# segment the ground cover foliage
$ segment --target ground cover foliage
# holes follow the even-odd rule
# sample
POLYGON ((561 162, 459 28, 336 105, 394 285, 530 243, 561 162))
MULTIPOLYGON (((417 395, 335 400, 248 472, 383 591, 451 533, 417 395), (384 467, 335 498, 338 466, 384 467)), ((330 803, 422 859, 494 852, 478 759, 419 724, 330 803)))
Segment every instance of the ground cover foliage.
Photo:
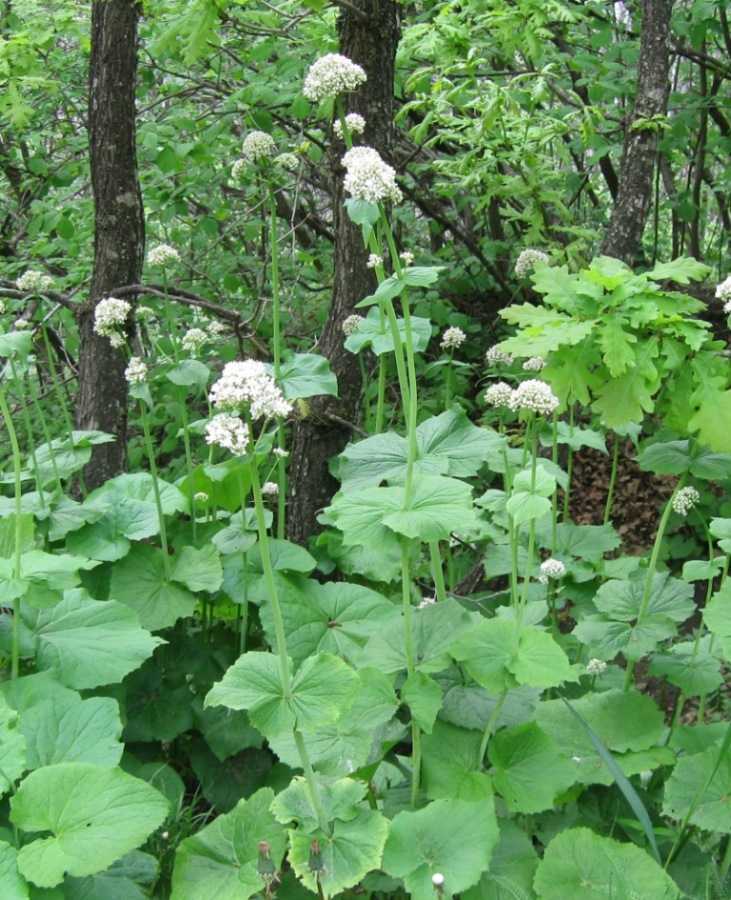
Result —
MULTIPOLYGON (((140 97, 166 114, 140 118, 139 148, 150 243, 144 288, 96 303, 94 332, 123 354, 131 420, 128 470, 89 490, 84 477, 94 452, 113 436, 74 426, 72 377, 79 343, 73 304, 92 266, 83 142, 70 114, 52 135, 31 127, 35 114, 60 102, 30 46, 56 61, 66 51, 53 28, 33 33, 8 18, 2 52, 16 64, 2 111, 24 137, 1 147, 8 176, 13 147, 32 148, 12 221, 25 217, 3 280, 0 405, 7 436, 0 502, 0 652, 0 888, 3 897, 108 900, 337 896, 552 900, 726 897, 731 889, 731 735, 723 707, 731 642, 731 506, 731 372, 696 286, 731 305, 731 283, 723 278, 724 218, 700 209, 723 192, 696 185, 663 201, 679 215, 663 235, 659 208, 638 268, 594 252, 603 217, 571 212, 558 189, 574 159, 555 109, 542 132, 533 115, 559 82, 550 69, 515 74, 512 95, 481 79, 464 48, 480 9, 418 8, 403 40, 401 80, 411 83, 409 140, 454 143, 435 166, 416 156, 408 182, 375 152, 358 153, 360 125, 342 101, 364 74, 343 57, 286 58, 275 82, 264 71, 286 20, 300 46, 331 48, 333 16, 266 7, 226 19, 218 5, 200 4, 146 25, 145 43, 160 65, 141 68, 140 97), (362 404, 352 442, 329 460, 337 486, 306 546, 287 540, 291 428, 340 387, 316 342, 332 260, 327 241, 294 246, 292 201, 301 191, 321 233, 331 227, 322 167, 331 141, 342 140, 347 215, 368 253, 373 284, 340 331, 362 383, 362 404), (620 443, 629 440, 642 471, 673 479, 671 496, 658 507, 654 543, 642 556, 623 546, 612 522, 620 443), (571 521, 573 458, 585 447, 612 458, 596 526, 571 521), (475 192, 475 211, 506 201, 511 234, 467 234, 459 266, 443 230, 466 227, 465 187, 475 192), (464 296, 494 290, 500 319, 488 329, 465 311, 464 296), (475 158, 491 115, 501 123, 486 159, 475 158), (237 58, 225 28, 253 41, 249 62, 237 58), (223 46, 234 71, 204 57, 223 46), (199 118, 194 103, 212 100, 214 116, 199 118), (505 136, 523 133, 520 153, 505 136), (191 213, 191 184, 201 186, 191 213), (556 138, 556 157, 541 153, 556 138)), ((558 23, 576 25, 579 9, 556 4, 553 21, 526 3, 519 39, 512 7, 491 10, 510 60, 539 58, 558 23)), ((709 71, 726 16, 718 5, 680 9, 676 30, 709 71)), ((629 77, 619 51, 633 51, 629 25, 600 21, 592 33, 606 74, 592 89, 612 96, 629 77)), ((582 140, 596 148, 609 113, 587 103, 582 140)), ((83 20, 64 6, 66 40, 83 50, 83 20)), ((28 3, 29 22, 38 26, 44 5, 28 3)), ((721 146, 708 142, 704 173, 721 146)), ((716 165, 716 188, 729 175, 716 165)))

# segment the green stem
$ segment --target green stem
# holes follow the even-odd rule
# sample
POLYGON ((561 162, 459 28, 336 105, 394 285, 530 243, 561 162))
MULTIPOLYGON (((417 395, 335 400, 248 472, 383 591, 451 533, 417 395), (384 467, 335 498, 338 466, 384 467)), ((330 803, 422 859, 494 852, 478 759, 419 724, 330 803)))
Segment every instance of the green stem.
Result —
POLYGON ((450 410, 452 387, 452 379, 453 375, 452 368, 454 353, 453 348, 450 352, 450 358, 449 363, 446 367, 445 388, 445 411, 450 410))
POLYGON ((573 435, 573 431, 575 422, 575 406, 573 403, 569 409, 569 440, 567 460, 567 474, 568 478, 567 485, 564 496, 563 521, 568 521, 569 517, 570 497, 573 468, 574 454, 571 445, 571 439, 573 435))
MULTIPOLYGON (((35 481, 40 500, 41 507, 45 507, 45 502, 40 470, 38 466, 35 441, 27 404, 25 403, 23 387, 20 381, 13 358, 9 356, 9 364, 17 394, 27 438, 29 452, 33 467, 35 481)), ((58 490, 62 492, 62 485, 56 462, 54 449, 52 445, 52 438, 38 400, 32 380, 29 376, 26 382, 36 414, 42 426, 58 490)))
MULTIPOLYGON (((16 584, 20 582, 21 574, 21 561, 23 533, 22 524, 22 488, 20 475, 22 467, 22 463, 18 439, 7 402, 4 386, 0 385, 0 410, 5 420, 11 445, 14 475, 15 520, 14 551, 12 573, 12 579, 16 584)), ((15 680, 19 673, 20 619, 20 597, 15 597, 13 603, 11 658, 11 680, 15 680)))
POLYGON ((483 735, 478 758, 481 764, 483 763, 490 738, 493 732, 499 715, 508 693, 508 689, 506 686, 500 694, 495 707, 489 719, 483 735))
MULTIPOLYGON (((404 646, 406 659, 407 677, 413 676, 415 670, 415 659, 413 647, 413 638, 412 615, 410 584, 410 565, 408 540, 402 536, 401 543, 402 605, 404 618, 405 632, 404 646)), ((413 808, 417 807, 420 787, 421 752, 420 730, 412 715, 411 729, 412 735, 412 769, 411 802, 413 808)))
POLYGON ((66 428, 68 437, 71 438, 73 427, 66 400, 63 394, 53 358, 52 349, 44 321, 41 324, 41 331, 43 336, 47 359, 54 388, 62 414, 66 428))
POLYGON ((603 521, 605 525, 610 522, 617 477, 618 473, 620 443, 619 436, 614 431, 614 440, 612 465, 603 521))
POLYGON ((429 545, 430 558, 437 601, 442 602, 446 599, 445 584, 441 557, 440 550, 439 541, 431 541, 429 545))
POLYGON ((158 481, 158 473, 149 424, 146 405, 144 400, 140 399, 139 402, 146 449, 152 477, 154 499, 158 516, 163 557, 164 576, 167 583, 171 582, 171 573, 169 552, 165 520, 161 500, 158 481))
MULTIPOLYGON (((652 584, 656 570, 660 551, 669 519, 672 512, 672 504, 675 497, 684 486, 688 473, 684 472, 680 477, 671 497, 668 501, 662 515, 653 547, 642 597, 637 617, 635 627, 639 629, 644 622, 651 594, 652 584)), ((629 690, 633 683, 633 671, 637 661, 628 660, 623 688, 625 692, 629 690)))
MULTIPOLYGON (((284 700, 292 700, 292 678, 286 646, 286 639, 282 614, 271 561, 265 515, 265 507, 262 495, 258 467, 253 456, 248 466, 255 506, 260 552, 268 597, 273 615, 276 645, 284 700)), ((330 830, 321 801, 319 791, 304 740, 300 732, 295 728, 293 732, 295 742, 308 786, 311 801, 317 816, 320 828, 325 834, 330 835, 330 830)))

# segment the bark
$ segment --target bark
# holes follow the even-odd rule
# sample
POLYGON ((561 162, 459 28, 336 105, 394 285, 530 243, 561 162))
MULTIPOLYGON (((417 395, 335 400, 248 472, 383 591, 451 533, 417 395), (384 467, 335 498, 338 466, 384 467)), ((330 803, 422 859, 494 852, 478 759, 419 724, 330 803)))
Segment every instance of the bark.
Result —
POLYGON ((77 428, 101 430, 114 435, 117 441, 95 447, 92 459, 84 471, 85 485, 91 489, 123 471, 126 459, 127 389, 124 376, 125 358, 121 351, 112 347, 108 340, 94 333, 94 308, 98 301, 113 294, 115 286, 140 283, 144 250, 144 216, 138 175, 135 140, 135 97, 137 58, 137 29, 139 8, 135 0, 97 0, 92 5, 92 21, 89 102, 89 126, 90 160, 95 210, 94 266, 88 301, 79 314, 80 342, 79 385, 76 416, 77 428))
MULTIPOLYGON (((292 435, 289 502, 286 533, 290 540, 304 545, 318 530, 317 513, 328 504, 339 484, 328 471, 328 459, 341 452, 354 434, 349 424, 357 421, 361 404, 361 377, 357 359, 343 348, 342 321, 354 312, 355 304, 374 291, 376 284, 373 273, 365 266, 369 254, 364 246, 360 228, 351 223, 344 208, 343 172, 340 160, 345 149, 341 142, 334 142, 330 160, 335 240, 333 293, 329 313, 318 348, 327 359, 338 380, 339 398, 312 398, 308 417, 296 420, 292 435)), ((339 22, 340 53, 362 66, 368 76, 365 84, 345 98, 345 112, 361 112, 367 123, 363 143, 376 149, 386 159, 390 159, 393 130, 393 86, 395 55, 400 37, 400 4, 394 0, 352 0, 341 12, 339 22)))
POLYGON ((662 128, 660 119, 653 125, 652 116, 665 116, 669 90, 669 49, 672 0, 642 0, 642 24, 636 98, 627 126, 620 170, 619 188, 608 228, 601 247, 602 254, 618 258, 631 266, 640 254, 643 234, 651 203, 657 147, 662 128))

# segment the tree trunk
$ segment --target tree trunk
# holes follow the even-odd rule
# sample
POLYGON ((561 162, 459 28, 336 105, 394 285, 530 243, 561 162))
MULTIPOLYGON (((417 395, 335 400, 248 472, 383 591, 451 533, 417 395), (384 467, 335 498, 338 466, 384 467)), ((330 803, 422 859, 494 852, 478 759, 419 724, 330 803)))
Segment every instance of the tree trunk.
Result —
MULTIPOLYGON (((364 247, 361 229, 351 223, 344 208, 343 171, 340 161, 345 149, 341 141, 334 141, 331 153, 332 195, 335 234, 334 283, 330 310, 319 344, 319 350, 328 360, 338 380, 339 398, 315 397, 310 403, 310 415, 296 421, 292 435, 290 481, 287 535, 290 540, 304 545, 318 531, 317 512, 327 505, 339 485, 328 471, 328 459, 342 451, 354 432, 346 423, 356 423, 361 405, 361 376, 357 359, 345 349, 341 323, 354 312, 355 305, 376 288, 374 273, 366 267, 369 251, 364 247)), ((393 85, 395 56, 400 36, 400 5, 394 0, 353 0, 342 10, 339 21, 340 52, 365 70, 368 80, 345 99, 345 112, 361 112, 367 123, 362 143, 378 150, 386 160, 390 157, 393 128, 393 85)))
POLYGON ((641 250, 643 234, 651 202, 657 146, 666 110, 669 90, 669 49, 672 0, 642 0, 642 24, 637 89, 633 110, 626 129, 618 192, 608 228, 601 247, 601 253, 622 260, 630 266, 634 264, 641 250))
POLYGON ((76 415, 77 428, 99 430, 115 435, 115 442, 94 447, 94 454, 84 473, 85 485, 91 489, 123 471, 126 459, 127 387, 124 375, 126 357, 105 338, 94 333, 94 309, 99 300, 112 295, 115 287, 140 283, 144 250, 144 217, 137 165, 135 139, 135 97, 137 58, 137 29, 139 8, 135 0, 96 0, 92 5, 92 23, 89 98, 89 127, 90 161, 95 209, 95 246, 94 265, 88 301, 79 313, 80 343, 79 388, 76 415))

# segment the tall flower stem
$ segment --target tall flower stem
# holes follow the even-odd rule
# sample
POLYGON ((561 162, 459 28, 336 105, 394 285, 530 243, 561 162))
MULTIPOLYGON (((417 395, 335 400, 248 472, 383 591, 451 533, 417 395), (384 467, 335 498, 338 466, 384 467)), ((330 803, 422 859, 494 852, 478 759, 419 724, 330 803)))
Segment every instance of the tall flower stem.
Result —
MULTIPOLYGON (((574 453, 570 442, 568 446, 567 471, 568 480, 564 496, 563 516, 562 517, 563 521, 568 521, 569 517, 571 484, 573 468, 574 453)), ((569 441, 572 438, 575 421, 575 407, 572 403, 569 408, 569 441)))
MULTIPOLYGON (((274 378, 279 385, 281 370, 281 314, 278 251, 277 213, 275 191, 270 183, 269 190, 269 228, 272 304, 272 343, 274 378)), ((285 535, 286 495, 286 465, 285 458, 282 454, 277 461, 277 481, 279 489, 277 500, 277 537, 282 540, 285 535)), ((285 440, 284 423, 280 417, 277 427, 277 445, 281 450, 285 450, 285 440)))
MULTIPOLYGON (((286 646, 286 638, 282 613, 275 582, 269 547, 269 539, 266 524, 265 507, 262 495, 258 466, 254 455, 248 465, 254 499, 258 534, 262 564, 268 596, 272 611, 284 700, 292 699, 292 676, 286 646)), ((320 828, 325 834, 330 835, 330 828, 321 801, 319 791, 304 740, 300 732, 295 727, 293 735, 308 786, 311 802, 316 814, 320 828)))
MULTIPOLYGON (((413 644, 412 610, 410 584, 410 566, 409 547, 407 538, 401 537, 402 594, 402 602, 405 630, 405 638, 404 645, 406 660, 407 677, 411 677, 415 671, 415 658, 413 644)), ((420 788, 421 754, 420 730, 419 726, 412 716, 411 726, 412 736, 412 769, 411 804, 413 808, 417 807, 420 788)))
POLYGON ((430 560, 432 569, 437 602, 443 602, 446 598, 445 585, 439 541, 431 541, 429 544, 430 560))
MULTIPOLYGON (((22 533, 22 488, 20 475, 22 467, 21 455, 17 435, 8 405, 4 386, 0 385, 0 411, 5 421, 10 440, 13 462, 14 484, 15 518, 14 552, 12 570, 12 581, 16 584, 20 583, 21 575, 22 533)), ((13 603, 11 657, 11 679, 15 680, 19 673, 20 619, 20 597, 14 597, 13 603)))
MULTIPOLYGON (((526 606, 535 549, 536 518, 531 518, 529 528, 528 551, 521 596, 517 610, 516 619, 519 625, 526 606)), ((530 444, 531 454, 531 492, 535 494, 537 471, 537 425, 535 418, 531 417, 530 426, 530 433, 525 444, 530 444)))
MULTIPOLYGON (((636 628, 640 628, 646 616, 652 589, 652 585, 656 570, 660 551, 669 519, 673 509, 673 501, 675 497, 684 486, 688 473, 686 472, 681 474, 672 495, 667 503, 660 522, 654 544, 646 577, 644 589, 636 619, 636 628)), ((628 659, 623 688, 625 692, 629 690, 633 683, 633 673, 636 662, 628 659)))
POLYGON ((166 582, 170 582, 171 578, 170 560, 166 528, 158 481, 158 472, 145 401, 140 399, 139 404, 147 454, 152 478, 154 499, 158 516, 163 557, 164 574, 166 582))
POLYGON ((614 431, 614 434, 612 465, 604 515, 603 522, 606 526, 610 521, 616 483, 618 472, 620 445, 619 435, 614 431))
POLYGON ((62 391, 55 364, 50 340, 44 320, 41 324, 41 331, 43 336, 47 359, 54 389, 59 405, 62 414, 68 437, 71 438, 73 427, 72 421, 65 398, 62 391))
POLYGON ((491 714, 484 732, 482 739, 478 758, 481 765, 484 760, 490 738, 494 731, 496 723, 508 693, 508 689, 506 686, 500 694, 496 704, 491 714))

